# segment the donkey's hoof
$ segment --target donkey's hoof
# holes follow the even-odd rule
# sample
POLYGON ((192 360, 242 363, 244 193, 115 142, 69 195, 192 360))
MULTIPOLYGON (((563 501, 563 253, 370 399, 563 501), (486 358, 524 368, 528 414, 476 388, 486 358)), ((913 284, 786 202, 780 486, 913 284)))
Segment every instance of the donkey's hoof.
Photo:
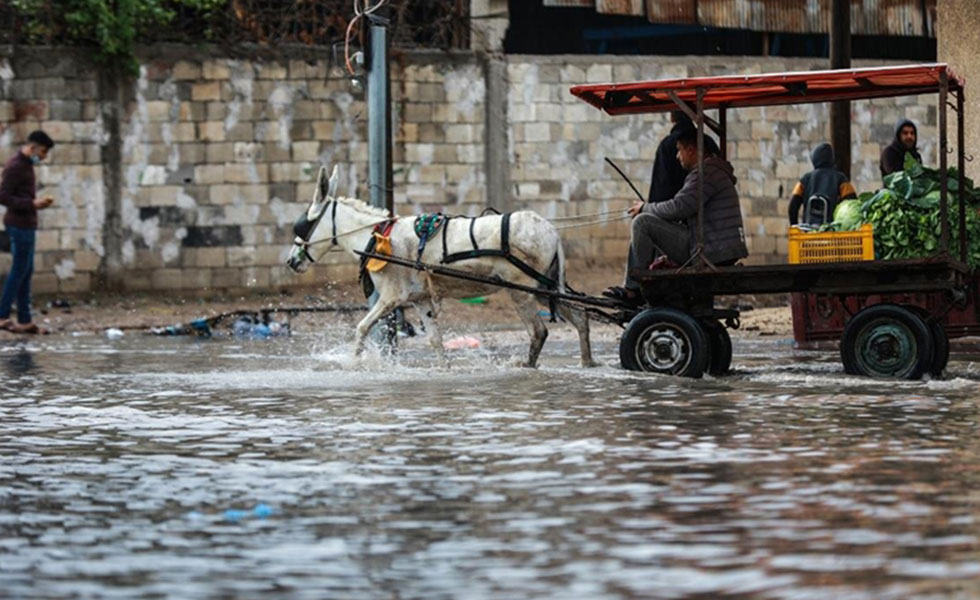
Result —
POLYGON ((581 368, 597 368, 602 366, 602 364, 592 359, 587 360, 582 360, 580 364, 581 368))
POLYGON ((536 362, 531 362, 525 359, 518 357, 514 357, 507 361, 507 366, 514 368, 537 368, 536 362))

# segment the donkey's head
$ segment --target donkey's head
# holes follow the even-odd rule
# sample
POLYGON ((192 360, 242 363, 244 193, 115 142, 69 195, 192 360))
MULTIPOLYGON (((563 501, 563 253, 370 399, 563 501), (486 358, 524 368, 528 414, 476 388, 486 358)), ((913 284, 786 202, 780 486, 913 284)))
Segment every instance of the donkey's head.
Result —
POLYGON ((336 165, 328 179, 326 166, 321 166, 318 175, 317 182, 312 201, 307 211, 298 218, 294 225, 295 240, 286 263, 293 271, 300 273, 305 272, 311 263, 319 259, 329 250, 331 245, 336 245, 336 201, 335 196, 339 179, 338 170, 336 165))

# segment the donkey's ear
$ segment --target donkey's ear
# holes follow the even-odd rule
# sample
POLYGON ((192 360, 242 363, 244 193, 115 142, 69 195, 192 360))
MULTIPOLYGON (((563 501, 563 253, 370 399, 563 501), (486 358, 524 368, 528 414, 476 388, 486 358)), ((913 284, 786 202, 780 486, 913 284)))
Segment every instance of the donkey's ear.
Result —
POLYGON ((339 183, 339 170, 337 165, 334 165, 332 172, 330 176, 329 181, 327 192, 328 197, 332 198, 336 197, 337 188, 339 183))
POLYGON ((328 179, 327 175, 328 171, 326 166, 324 165, 320 167, 317 178, 319 195, 319 200, 326 201, 331 194, 328 193, 328 179))

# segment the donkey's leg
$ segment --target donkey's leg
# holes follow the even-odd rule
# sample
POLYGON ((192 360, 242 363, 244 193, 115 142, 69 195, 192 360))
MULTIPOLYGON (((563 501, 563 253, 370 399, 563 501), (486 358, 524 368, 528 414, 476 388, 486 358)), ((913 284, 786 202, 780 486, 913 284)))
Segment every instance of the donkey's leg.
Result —
POLYGON ((424 305, 428 307, 428 312, 423 309, 419 311, 422 317, 424 325, 429 333, 431 343, 438 357, 445 367, 449 367, 449 363, 445 353, 441 331, 438 324, 438 317, 441 310, 441 299, 438 294, 430 273, 427 270, 424 275, 428 293, 429 295, 427 301, 424 305))
POLYGON ((357 330, 354 354, 358 356, 363 352, 366 338, 371 329, 379 320, 397 307, 400 302, 398 298, 390 296, 380 292, 377 302, 371 307, 367 314, 357 325, 357 330))
POLYGON ((529 294, 511 289, 510 294, 520 318, 525 325, 531 338, 528 359, 522 366, 533 368, 537 367, 537 361, 544 343, 548 336, 548 331, 542 319, 538 314, 538 307, 537 300, 529 294))
POLYGON ((593 360, 590 339, 590 330, 589 315, 584 311, 572 308, 559 302, 558 307, 559 314, 576 328, 579 337, 581 358, 580 365, 585 368, 599 367, 599 363, 593 360))
POLYGON ((432 347, 443 366, 448 367, 449 363, 445 350, 441 333, 438 323, 439 303, 433 299, 429 299, 418 306, 419 313, 424 326, 428 334, 430 343, 432 347))

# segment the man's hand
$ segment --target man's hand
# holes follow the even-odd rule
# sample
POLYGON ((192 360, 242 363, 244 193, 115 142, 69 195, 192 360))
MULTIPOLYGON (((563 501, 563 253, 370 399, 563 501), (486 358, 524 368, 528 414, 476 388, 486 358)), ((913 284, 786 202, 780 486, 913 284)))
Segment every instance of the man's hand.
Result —
POLYGON ((54 200, 53 196, 43 196, 45 197, 36 198, 34 201, 34 206, 38 209, 43 209, 47 208, 53 204, 54 200))
POLYGON ((632 217, 636 217, 642 210, 646 202, 640 200, 636 200, 633 204, 628 210, 628 214, 632 217))

